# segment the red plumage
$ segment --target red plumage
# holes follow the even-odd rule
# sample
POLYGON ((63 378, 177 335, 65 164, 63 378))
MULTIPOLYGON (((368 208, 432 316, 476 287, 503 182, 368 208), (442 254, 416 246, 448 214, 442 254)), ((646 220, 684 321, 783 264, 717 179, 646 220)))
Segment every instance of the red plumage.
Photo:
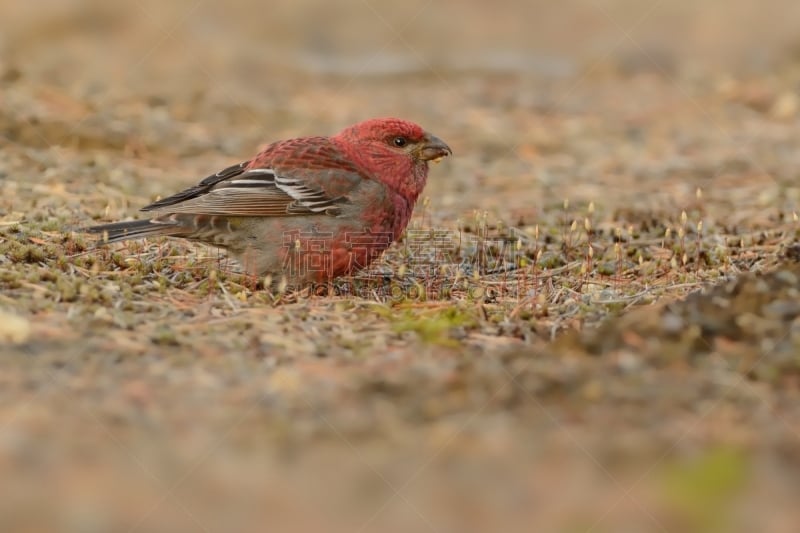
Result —
POLYGON ((358 123, 331 137, 304 137, 280 141, 269 145, 252 159, 227 168, 206 178, 196 185, 144 207, 153 216, 148 219, 91 226, 87 231, 102 234, 104 243, 151 236, 181 237, 223 247, 251 274, 279 279, 284 275, 292 286, 329 280, 367 266, 401 234, 409 222, 415 204, 426 183, 429 162, 451 154, 450 147, 412 122, 392 118, 380 118, 358 123))

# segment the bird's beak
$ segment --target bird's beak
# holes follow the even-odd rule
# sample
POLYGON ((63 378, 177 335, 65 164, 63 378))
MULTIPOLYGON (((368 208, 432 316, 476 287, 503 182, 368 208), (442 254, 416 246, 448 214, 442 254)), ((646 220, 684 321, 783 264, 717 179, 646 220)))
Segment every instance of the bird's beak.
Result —
POLYGON ((423 142, 419 146, 417 155, 419 160, 437 162, 441 159, 447 156, 452 155, 452 151, 446 143, 434 135, 427 134, 423 142))

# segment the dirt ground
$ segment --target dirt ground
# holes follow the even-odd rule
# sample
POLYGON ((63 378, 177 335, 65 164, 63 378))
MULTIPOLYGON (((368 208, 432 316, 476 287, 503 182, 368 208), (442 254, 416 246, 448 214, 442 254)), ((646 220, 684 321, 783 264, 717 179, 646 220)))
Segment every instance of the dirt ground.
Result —
POLYGON ((201 0, 108 2, 0 0, 0 510, 2 532, 521 531, 552 532, 796 532, 800 519, 800 248, 800 39, 796 31, 800 5, 789 0, 541 2, 322 0, 214 3, 201 0), (371 269, 319 293, 265 291, 217 250, 162 238, 96 248, 80 227, 136 216, 138 208, 249 156, 272 139, 333 132, 364 118, 386 115, 410 118, 450 143, 455 156, 434 167, 408 234, 371 269))

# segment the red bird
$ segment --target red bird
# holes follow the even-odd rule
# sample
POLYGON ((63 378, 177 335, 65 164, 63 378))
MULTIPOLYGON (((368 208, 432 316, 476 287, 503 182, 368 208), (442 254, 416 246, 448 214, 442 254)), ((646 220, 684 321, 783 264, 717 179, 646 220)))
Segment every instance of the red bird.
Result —
POLYGON ((427 181, 428 163, 452 154, 449 146, 414 123, 394 118, 378 118, 357 123, 330 137, 307 137, 278 141, 268 146, 252 159, 223 169, 194 186, 141 208, 153 215, 150 219, 111 223, 86 228, 89 232, 102 234, 104 243, 153 236, 181 237, 225 248, 241 264, 247 273, 259 276, 269 275, 275 280, 285 276, 290 286, 327 281, 366 267, 400 236, 409 222, 415 204, 427 181))

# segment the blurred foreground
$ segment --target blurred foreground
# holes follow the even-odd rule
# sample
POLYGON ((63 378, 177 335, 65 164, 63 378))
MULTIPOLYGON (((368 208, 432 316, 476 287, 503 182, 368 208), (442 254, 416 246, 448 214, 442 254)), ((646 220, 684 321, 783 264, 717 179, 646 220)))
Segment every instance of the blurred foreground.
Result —
MULTIPOLYGON (((788 1, 573 2, 457 1, 234 2, 0 2, 0 347, 0 532, 194 531, 217 532, 293 531, 794 532, 800 520, 800 410, 798 222, 800 40, 795 30, 800 4, 788 1), (138 207, 250 155, 260 144, 283 137, 329 133, 368 116, 399 115, 416 121, 448 140, 456 157, 435 167, 414 228, 444 230, 468 243, 512 234, 513 270, 480 264, 457 280, 443 275, 435 297, 268 295, 237 276, 215 251, 166 240, 94 250, 70 229, 95 221, 135 216, 138 207)), ((387 255, 381 268, 400 278, 408 260, 400 245, 387 255)), ((431 281, 406 275, 404 288, 431 281)))

